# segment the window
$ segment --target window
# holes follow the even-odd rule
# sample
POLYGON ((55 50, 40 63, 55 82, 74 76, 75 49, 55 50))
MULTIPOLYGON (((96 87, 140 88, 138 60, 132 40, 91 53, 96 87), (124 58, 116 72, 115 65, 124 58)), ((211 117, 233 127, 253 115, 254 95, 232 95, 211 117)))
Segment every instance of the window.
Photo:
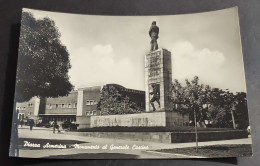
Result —
POLYGON ((17 107, 18 110, 23 110, 23 107, 17 107))
POLYGON ((96 101, 94 100, 87 100, 86 103, 86 105, 95 105, 96 103, 96 101))
POLYGON ((97 111, 95 110, 91 111, 85 111, 85 115, 88 116, 90 116, 97 115, 97 111))
POLYGON ((74 103, 73 108, 77 108, 77 103, 74 103))
POLYGON ((67 107, 70 108, 71 108, 71 104, 68 104, 67 107))
POLYGON ((61 104, 61 108, 65 108, 65 104, 61 104))
POLYGON ((47 108, 50 109, 52 109, 52 104, 48 104, 47 108))
POLYGON ((58 108, 58 104, 56 104, 56 108, 58 108))
POLYGON ((32 103, 28 103, 28 107, 32 107, 34 105, 32 103))

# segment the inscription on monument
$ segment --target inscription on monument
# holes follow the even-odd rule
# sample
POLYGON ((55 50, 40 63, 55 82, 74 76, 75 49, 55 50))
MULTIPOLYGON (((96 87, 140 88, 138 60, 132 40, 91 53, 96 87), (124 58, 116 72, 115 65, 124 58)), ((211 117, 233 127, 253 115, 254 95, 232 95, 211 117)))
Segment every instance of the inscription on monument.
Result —
POLYGON ((152 52, 148 58, 148 62, 147 64, 148 70, 149 78, 156 77, 158 77, 160 74, 160 68, 161 60, 160 53, 162 52, 158 51, 160 52, 153 53, 152 52))
POLYGON ((92 127, 96 127, 109 126, 149 126, 149 122, 148 117, 130 117, 122 121, 117 117, 104 117, 106 116, 98 118, 98 117, 94 117, 92 118, 97 118, 93 120, 92 127))
POLYGON ((154 51, 147 54, 146 53, 145 62, 145 69, 146 75, 145 73, 146 91, 146 110, 147 112, 154 111, 163 111, 170 110, 169 97, 168 99, 167 92, 169 91, 170 85, 172 81, 172 77, 171 58, 171 54, 168 50, 164 49, 159 49, 154 51))

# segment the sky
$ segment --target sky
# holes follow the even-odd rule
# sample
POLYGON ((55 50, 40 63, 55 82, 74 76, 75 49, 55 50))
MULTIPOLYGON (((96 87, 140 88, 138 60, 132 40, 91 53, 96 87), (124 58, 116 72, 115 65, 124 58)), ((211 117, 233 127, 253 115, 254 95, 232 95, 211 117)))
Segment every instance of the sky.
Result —
POLYGON ((70 57, 72 67, 69 72, 70 80, 76 89, 91 86, 102 85, 108 83, 114 83, 119 84, 127 88, 141 90, 145 90, 144 69, 144 59, 150 48, 150 38, 148 32, 152 21, 156 21, 160 29, 158 42, 159 48, 163 48, 169 50, 172 55, 172 78, 178 80, 184 84, 186 78, 190 80, 197 76, 199 77, 200 83, 207 84, 213 87, 224 89, 228 89, 233 92, 246 92, 245 79, 239 28, 238 12, 236 8, 227 9, 202 13, 179 15, 155 16, 109 16, 87 15, 69 14, 26 9, 23 10, 33 13, 36 19, 41 19, 47 17, 55 21, 57 27, 61 35, 61 42, 67 47, 70 57))

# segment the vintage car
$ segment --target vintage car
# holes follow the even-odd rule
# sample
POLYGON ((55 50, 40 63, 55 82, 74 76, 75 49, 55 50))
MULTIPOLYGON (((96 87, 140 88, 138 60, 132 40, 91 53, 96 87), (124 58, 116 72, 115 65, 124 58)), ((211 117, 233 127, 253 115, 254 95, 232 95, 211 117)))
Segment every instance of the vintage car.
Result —
POLYGON ((62 129, 72 130, 76 130, 78 126, 79 125, 74 122, 65 121, 65 123, 64 121, 61 125, 62 129))

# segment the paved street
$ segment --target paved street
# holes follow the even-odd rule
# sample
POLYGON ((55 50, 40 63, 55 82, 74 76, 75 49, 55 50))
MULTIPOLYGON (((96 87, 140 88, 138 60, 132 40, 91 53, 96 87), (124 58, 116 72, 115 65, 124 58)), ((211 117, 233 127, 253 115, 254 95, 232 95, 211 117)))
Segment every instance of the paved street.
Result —
MULTIPOLYGON (((175 148, 179 148, 190 147, 195 146, 195 143, 176 143, 170 144, 164 143, 144 142, 113 139, 101 138, 88 137, 84 136, 80 136, 68 135, 64 130, 60 133, 53 133, 51 128, 46 128, 34 127, 32 131, 30 131, 28 126, 19 127, 19 138, 49 139, 56 140, 74 140, 88 142, 80 144, 82 146, 100 145, 100 149, 78 149, 74 148, 62 149, 52 149, 30 150, 20 150, 20 157, 34 157, 32 158, 50 157, 59 155, 63 155, 84 154, 85 152, 86 159, 91 158, 102 158, 109 157, 113 156, 113 158, 164 158, 164 156, 146 153, 143 151, 150 150, 175 148), (129 149, 110 149, 111 145, 118 146, 123 146, 124 148, 129 147, 129 149), (148 147, 148 149, 132 149, 132 147, 148 147), (105 146, 106 144, 108 149, 102 149, 101 147, 105 146), (108 153, 112 155, 109 156, 108 153)), ((251 138, 247 138, 245 139, 241 139, 220 141, 200 142, 199 146, 209 145, 228 144, 251 144, 251 138)), ((178 158, 183 158, 183 156, 179 156, 178 158)))

